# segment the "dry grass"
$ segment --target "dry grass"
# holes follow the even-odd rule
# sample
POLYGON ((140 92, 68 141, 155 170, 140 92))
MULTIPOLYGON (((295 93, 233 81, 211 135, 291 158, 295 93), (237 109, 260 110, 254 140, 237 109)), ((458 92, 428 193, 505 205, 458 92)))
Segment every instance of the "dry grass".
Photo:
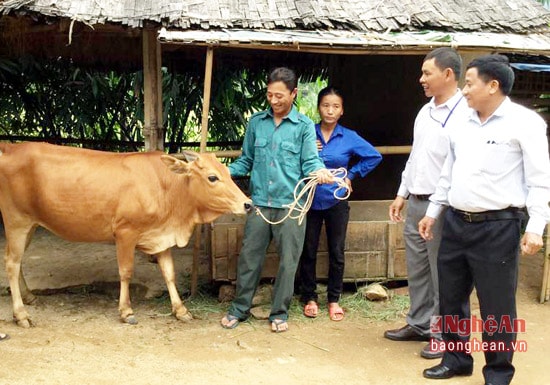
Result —
MULTIPOLYGON (((409 306, 409 297, 405 295, 392 295, 388 300, 382 301, 371 301, 367 299, 358 291, 356 292, 345 292, 340 301, 340 305, 346 310, 346 317, 353 318, 363 318, 380 321, 395 320, 405 315, 409 306)), ((194 316, 198 318, 206 318, 212 314, 223 314, 229 308, 229 303, 220 303, 210 287, 206 286, 201 286, 195 296, 186 299, 185 304, 194 316)), ((299 300, 299 296, 295 296, 291 304, 289 312, 290 317, 297 319, 302 319, 303 305, 299 300)), ((321 285, 319 296, 319 305, 321 314, 326 313, 328 314, 326 296, 321 285)), ((169 307, 169 297, 166 295, 158 299, 160 305, 169 307)), ((265 305, 269 309, 269 304, 265 305)))

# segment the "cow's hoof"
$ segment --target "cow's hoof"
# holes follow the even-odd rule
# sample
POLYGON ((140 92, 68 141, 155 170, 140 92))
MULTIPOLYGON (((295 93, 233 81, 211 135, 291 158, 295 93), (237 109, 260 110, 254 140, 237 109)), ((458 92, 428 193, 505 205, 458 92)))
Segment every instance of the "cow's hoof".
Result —
POLYGON ((178 314, 176 313, 175 315, 177 319, 184 322, 188 322, 192 320, 193 320, 193 318, 192 314, 188 311, 187 311, 182 314, 178 314))
POLYGON ((131 324, 129 325, 134 325, 138 324, 138 322, 134 315, 130 315, 122 319, 124 323, 131 324))
POLYGON ((22 296, 23 303, 26 305, 31 305, 36 302, 37 298, 36 296, 29 292, 29 293, 22 296))
POLYGON ((31 321, 28 319, 23 319, 21 320, 15 319, 16 324, 21 327, 26 328, 30 328, 32 325, 31 321))

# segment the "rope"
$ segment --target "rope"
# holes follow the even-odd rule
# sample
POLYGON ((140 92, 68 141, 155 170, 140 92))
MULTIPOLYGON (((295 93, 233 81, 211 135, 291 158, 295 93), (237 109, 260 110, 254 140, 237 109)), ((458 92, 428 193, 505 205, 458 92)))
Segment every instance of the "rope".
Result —
MULTIPOLYGON (((256 214, 260 216, 268 223, 274 225, 279 224, 288 218, 293 219, 297 219, 299 224, 301 224, 311 206, 318 181, 316 173, 312 173, 309 177, 304 178, 299 181, 295 187, 293 192, 294 200, 292 203, 282 206, 289 209, 288 213, 281 219, 279 221, 273 222, 266 218, 258 207, 256 207, 256 214), (304 205, 300 204, 301 198, 307 194, 307 197, 304 205), (304 184, 306 185, 299 190, 299 186, 304 184), (293 215, 294 210, 299 213, 297 215, 293 215)), ((335 198, 340 200, 344 200, 348 199, 351 193, 345 181, 347 174, 347 170, 342 167, 337 169, 329 169, 334 178, 334 183, 337 183, 338 187, 333 193, 335 198), (344 188, 346 192, 343 197, 338 196, 338 193, 344 188)))

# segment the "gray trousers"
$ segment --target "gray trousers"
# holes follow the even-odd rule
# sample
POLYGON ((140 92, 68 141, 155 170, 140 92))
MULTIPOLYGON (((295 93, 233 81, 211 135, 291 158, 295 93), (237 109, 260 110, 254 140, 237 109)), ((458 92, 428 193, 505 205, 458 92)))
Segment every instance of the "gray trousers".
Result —
MULTIPOLYGON (((300 226, 297 220, 288 218, 280 224, 274 225, 267 223, 258 215, 253 213, 248 215, 244 231, 243 243, 238 261, 237 268, 236 296, 231 305, 228 312, 242 320, 248 317, 254 295, 259 284, 268 246, 273 238, 277 247, 279 258, 279 267, 273 290, 272 305, 269 320, 279 319, 287 320, 290 303, 293 297, 295 276, 304 242, 306 223, 306 218, 300 226)), ((276 222, 286 215, 289 209, 273 209, 261 207, 262 214, 272 222, 276 222)))
MULTIPOLYGON (((407 205, 407 215, 404 228, 404 235, 406 251, 407 270, 410 302, 410 308, 406 319, 408 324, 423 335, 430 336, 430 323, 432 315, 439 315, 439 295, 437 265, 437 259, 441 237, 444 212, 433 226, 433 240, 425 241, 418 232, 418 223, 425 215, 429 202, 410 196, 407 205)), ((432 336, 439 338, 439 333, 432 336)))

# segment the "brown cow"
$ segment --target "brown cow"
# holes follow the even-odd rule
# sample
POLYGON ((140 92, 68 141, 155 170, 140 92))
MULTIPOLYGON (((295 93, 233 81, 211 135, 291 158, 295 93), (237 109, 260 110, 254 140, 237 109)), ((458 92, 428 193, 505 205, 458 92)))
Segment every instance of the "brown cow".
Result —
POLYGON ((211 222, 224 213, 245 214, 251 207, 251 202, 233 182, 227 168, 218 161, 213 154, 184 153, 186 160, 180 160, 161 152, 113 153, 59 146, 42 143, 24 143, 18 144, 0 143, 0 206, 6 234, 5 266, 12 296, 14 318, 20 326, 29 327, 31 323, 23 302, 28 303, 33 299, 22 274, 21 265, 22 256, 37 226, 42 226, 65 240, 88 242, 115 242, 120 278, 119 310, 122 321, 132 324, 136 323, 130 301, 129 286, 133 272, 135 248, 157 257, 158 264, 166 282, 172 305, 172 312, 180 321, 192 318, 179 296, 175 284, 175 274, 170 248, 174 246, 183 247, 187 245, 195 224, 211 222))

